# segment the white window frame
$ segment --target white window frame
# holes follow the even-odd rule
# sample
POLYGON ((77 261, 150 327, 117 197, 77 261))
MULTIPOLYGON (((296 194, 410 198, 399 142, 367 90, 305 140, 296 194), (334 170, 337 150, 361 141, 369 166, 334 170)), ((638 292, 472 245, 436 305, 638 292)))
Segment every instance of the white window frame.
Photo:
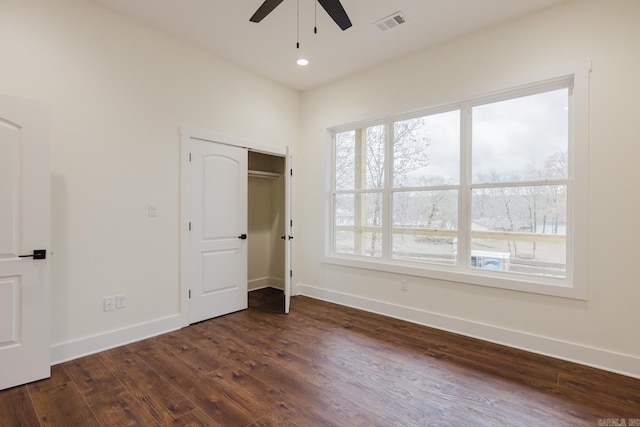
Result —
MULTIPOLYGON (((583 300, 587 300, 588 231, 589 97, 589 78, 591 63, 587 62, 540 74, 523 83, 504 84, 508 89, 490 91, 450 104, 413 113, 335 127, 328 129, 329 163, 327 170, 329 174, 326 215, 325 250, 324 263, 483 286, 583 300), (333 253, 333 235, 334 225, 333 194, 335 172, 333 134, 374 125, 385 124, 388 130, 393 121, 457 109, 461 111, 461 176, 459 186, 459 221, 468 224, 470 215, 469 196, 472 186, 470 172, 471 138, 463 121, 471 119, 470 111, 473 106, 569 86, 569 175, 567 181, 567 274, 565 278, 555 278, 470 268, 467 257, 459 257, 457 266, 448 266, 393 259, 390 255, 391 224, 388 218, 391 192, 389 176, 385 176, 386 184, 383 193, 383 235, 382 258, 333 253)), ((460 235, 458 250, 466 254, 469 235, 460 235)), ((387 131, 387 156, 390 151, 389 132, 387 131)), ((468 226, 460 227, 466 233, 470 232, 468 226)), ((384 161, 392 161, 388 155, 384 161)))

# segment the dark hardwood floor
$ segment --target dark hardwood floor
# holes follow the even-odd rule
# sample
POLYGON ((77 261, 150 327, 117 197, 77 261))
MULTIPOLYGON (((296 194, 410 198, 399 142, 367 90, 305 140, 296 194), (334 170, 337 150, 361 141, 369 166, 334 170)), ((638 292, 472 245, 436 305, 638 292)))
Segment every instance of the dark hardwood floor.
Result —
POLYGON ((52 378, 0 392, 0 426, 11 426, 341 426, 557 426, 640 425, 640 380, 529 353, 303 297, 292 298, 291 315, 282 315, 283 299, 280 291, 266 289, 250 293, 250 309, 203 322, 181 330, 52 367, 52 378))

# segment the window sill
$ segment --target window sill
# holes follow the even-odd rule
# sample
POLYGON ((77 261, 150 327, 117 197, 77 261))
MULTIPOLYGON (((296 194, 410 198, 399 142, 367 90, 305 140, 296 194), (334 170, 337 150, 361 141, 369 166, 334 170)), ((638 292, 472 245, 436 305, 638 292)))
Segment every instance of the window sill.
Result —
POLYGON ((467 284, 483 286, 537 294, 581 300, 587 300, 586 286, 576 286, 568 280, 550 279, 541 277, 504 273, 497 274, 482 270, 470 269, 462 271, 458 268, 442 266, 426 265, 420 265, 411 262, 367 259, 361 257, 344 255, 330 255, 323 257, 322 262, 327 264, 399 274, 467 284))

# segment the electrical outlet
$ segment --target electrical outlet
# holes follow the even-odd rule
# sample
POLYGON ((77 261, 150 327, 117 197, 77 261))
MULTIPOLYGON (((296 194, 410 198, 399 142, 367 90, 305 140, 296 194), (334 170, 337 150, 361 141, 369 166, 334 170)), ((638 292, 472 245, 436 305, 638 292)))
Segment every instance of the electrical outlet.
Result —
POLYGON ((404 291, 408 291, 408 283, 407 279, 402 279, 401 282, 401 290, 404 291))
POLYGON ((111 296, 109 297, 105 297, 104 299, 104 303, 103 307, 104 311, 110 311, 114 310, 115 306, 115 297, 111 296))
POLYGON ((119 294, 121 295, 116 295, 116 308, 119 309, 126 307, 126 294, 119 294))

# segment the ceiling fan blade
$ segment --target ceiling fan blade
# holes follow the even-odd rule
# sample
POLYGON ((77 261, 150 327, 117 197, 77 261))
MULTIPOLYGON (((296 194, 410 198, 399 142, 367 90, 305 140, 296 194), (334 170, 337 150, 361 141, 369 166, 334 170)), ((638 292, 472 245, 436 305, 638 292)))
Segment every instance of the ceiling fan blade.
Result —
POLYGON ((336 23, 343 31, 352 26, 352 24, 347 14, 340 1, 341 0, 318 0, 321 5, 336 23))
POLYGON ((263 3, 254 14, 249 21, 258 23, 274 10, 275 8, 283 2, 283 0, 265 0, 263 3))

